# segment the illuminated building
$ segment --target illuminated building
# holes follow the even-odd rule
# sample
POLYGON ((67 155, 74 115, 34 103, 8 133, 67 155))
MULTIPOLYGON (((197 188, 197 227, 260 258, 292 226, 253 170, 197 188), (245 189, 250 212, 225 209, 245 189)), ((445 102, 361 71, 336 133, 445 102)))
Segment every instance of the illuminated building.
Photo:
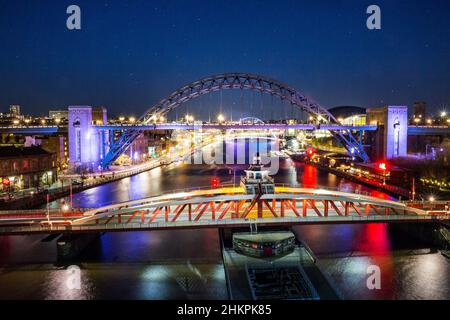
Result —
POLYGON ((49 118, 52 119, 68 119, 69 112, 67 111, 69 110, 50 110, 49 113, 49 118))
POLYGON ((44 150, 43 148, 35 146, 29 147, 19 147, 9 146, 7 147, 0 147, 0 175, 3 187, 3 191, 15 191, 35 187, 41 187, 48 186, 57 181, 57 175, 55 155, 44 150))

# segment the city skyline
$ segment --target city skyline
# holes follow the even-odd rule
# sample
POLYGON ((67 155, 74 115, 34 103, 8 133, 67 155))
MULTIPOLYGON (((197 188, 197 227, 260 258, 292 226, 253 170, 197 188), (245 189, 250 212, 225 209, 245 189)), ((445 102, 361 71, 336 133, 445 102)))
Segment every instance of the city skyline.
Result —
POLYGON ((130 111, 137 116, 179 87, 208 75, 230 71, 250 72, 267 76, 284 82, 299 90, 328 108, 340 105, 353 105, 368 107, 386 104, 411 106, 416 101, 427 101, 430 113, 437 113, 450 103, 450 95, 446 89, 450 79, 450 45, 446 40, 450 30, 450 6, 448 1, 436 1, 429 3, 421 1, 378 1, 382 14, 382 29, 370 31, 366 27, 368 1, 329 2, 293 1, 250 1, 237 6, 221 1, 212 3, 180 1, 174 2, 162 1, 121 3, 117 1, 88 2, 76 1, 81 9, 82 29, 69 31, 66 27, 68 1, 49 2, 43 4, 27 1, 17 3, 1 2, 0 39, 8 49, 0 53, 0 74, 4 76, 0 104, 5 111, 8 105, 19 104, 26 113, 36 114, 70 105, 103 105, 114 115, 130 111), (32 10, 36 15, 25 14, 32 10))

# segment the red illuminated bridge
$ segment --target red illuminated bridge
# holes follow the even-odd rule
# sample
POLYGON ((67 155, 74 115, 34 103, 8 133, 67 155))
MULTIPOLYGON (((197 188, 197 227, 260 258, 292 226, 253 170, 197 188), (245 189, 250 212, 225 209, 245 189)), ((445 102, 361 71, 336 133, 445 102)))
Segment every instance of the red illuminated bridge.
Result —
POLYGON ((434 203, 434 210, 425 210, 422 204, 387 200, 369 196, 365 194, 346 193, 337 191, 279 186, 275 187, 275 194, 245 194, 242 188, 230 186, 214 189, 202 189, 175 193, 120 203, 93 209, 74 209, 69 212, 58 210, 44 211, 46 209, 22 211, 0 211, 0 234, 55 233, 121 231, 218 227, 236 227, 257 224, 261 226, 274 226, 304 224, 343 223, 391 222, 450 221, 450 213, 443 203, 434 203))

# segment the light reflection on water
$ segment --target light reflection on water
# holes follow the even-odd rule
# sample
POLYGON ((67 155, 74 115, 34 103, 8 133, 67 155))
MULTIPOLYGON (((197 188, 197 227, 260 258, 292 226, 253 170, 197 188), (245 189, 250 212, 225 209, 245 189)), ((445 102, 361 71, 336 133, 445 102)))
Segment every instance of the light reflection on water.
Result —
MULTIPOLYGON (((43 236, 0 236, 0 265, 9 267, 0 268, 0 299, 15 298, 60 299, 158 299, 227 298, 226 288, 217 229, 192 230, 116 233, 106 233, 89 250, 81 263, 82 275, 82 290, 76 293, 66 290, 64 280, 65 270, 55 266, 56 258, 55 241, 41 242, 43 236)), ((450 263, 438 253, 431 253, 427 247, 417 253, 423 246, 404 238, 403 244, 398 246, 387 231, 386 224, 368 224, 364 225, 345 225, 297 226, 293 228, 297 235, 307 243, 318 257, 322 266, 331 276, 346 298, 390 298, 431 298, 450 299, 450 263), (379 265, 382 271, 382 291, 369 291, 365 285, 367 267, 370 263, 379 265)), ((74 196, 74 204, 93 207, 155 195, 177 189, 209 185, 211 176, 217 175, 222 182, 231 181, 228 166, 173 164, 85 191, 74 196)), ((335 188, 347 192, 371 191, 372 195, 389 198, 386 195, 309 166, 288 159, 280 162, 280 169, 275 178, 276 182, 309 187, 335 188)), ((237 178, 246 170, 245 166, 235 166, 237 178)))

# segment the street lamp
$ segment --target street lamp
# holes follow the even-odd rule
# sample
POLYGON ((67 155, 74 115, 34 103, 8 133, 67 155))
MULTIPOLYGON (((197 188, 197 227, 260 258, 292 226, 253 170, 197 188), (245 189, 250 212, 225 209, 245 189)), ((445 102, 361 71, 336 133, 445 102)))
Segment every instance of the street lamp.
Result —
POLYGON ((223 114, 219 114, 217 118, 219 123, 220 123, 224 122, 225 118, 223 114))
POLYGON ((440 115, 442 116, 440 117, 446 117, 447 113, 446 111, 442 111, 440 115))
POLYGON ((61 121, 61 119, 57 118, 54 119, 54 120, 56 124, 59 124, 61 121))
POLYGON ((432 119, 427 119, 427 124, 432 124, 432 119))
POLYGON ((134 117, 130 117, 129 120, 132 124, 133 123, 136 121, 134 117))
POLYGON ((388 170, 387 165, 388 164, 384 161, 380 161, 379 163, 378 161, 378 169, 382 171, 383 181, 383 185, 387 184, 386 183, 386 171, 388 170))
POLYGON ((120 123, 121 121, 122 123, 125 119, 125 117, 121 116, 119 118, 120 123))

